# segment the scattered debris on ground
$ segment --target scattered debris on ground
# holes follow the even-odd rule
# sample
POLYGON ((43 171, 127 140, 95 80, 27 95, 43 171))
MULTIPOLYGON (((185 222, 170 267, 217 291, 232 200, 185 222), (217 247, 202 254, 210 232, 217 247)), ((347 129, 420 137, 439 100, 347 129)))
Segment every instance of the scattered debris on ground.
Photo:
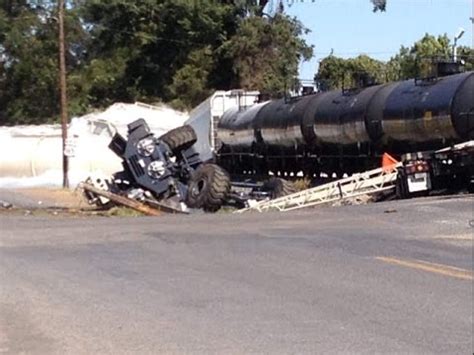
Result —
POLYGON ((13 207, 14 206, 10 203, 5 201, 0 200, 0 208, 7 209, 9 209, 13 207))
MULTIPOLYGON (((146 202, 140 202, 136 200, 107 191, 86 183, 82 183, 80 186, 83 190, 93 198, 99 198, 101 197, 106 199, 111 203, 116 204, 120 206, 124 206, 128 208, 149 216, 160 216, 162 213, 162 211, 171 212, 169 207, 160 205, 156 202, 154 206, 147 205, 146 202)), ((174 212, 181 212, 179 211, 173 211, 174 212)))
POLYGON ((355 197, 338 200, 332 203, 331 206, 335 206, 358 205, 363 205, 377 201, 373 195, 360 195, 355 197))

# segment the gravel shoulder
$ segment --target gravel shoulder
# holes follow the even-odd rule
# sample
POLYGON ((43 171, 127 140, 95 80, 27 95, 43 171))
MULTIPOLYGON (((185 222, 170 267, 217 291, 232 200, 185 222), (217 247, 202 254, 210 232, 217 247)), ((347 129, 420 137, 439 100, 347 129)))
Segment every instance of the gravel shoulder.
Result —
POLYGON ((4 203, 12 205, 12 207, 20 209, 56 208, 61 209, 75 209, 86 208, 88 205, 79 190, 75 190, 51 188, 24 188, 22 189, 0 189, 0 200, 4 203))

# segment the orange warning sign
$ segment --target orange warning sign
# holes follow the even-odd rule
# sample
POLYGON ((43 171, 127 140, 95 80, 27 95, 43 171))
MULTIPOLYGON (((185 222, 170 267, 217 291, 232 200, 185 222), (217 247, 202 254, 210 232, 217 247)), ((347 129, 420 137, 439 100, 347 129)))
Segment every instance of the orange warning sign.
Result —
POLYGON ((394 170, 396 164, 397 166, 398 162, 398 161, 390 155, 388 153, 384 153, 382 157, 382 169, 387 172, 390 171, 394 170))

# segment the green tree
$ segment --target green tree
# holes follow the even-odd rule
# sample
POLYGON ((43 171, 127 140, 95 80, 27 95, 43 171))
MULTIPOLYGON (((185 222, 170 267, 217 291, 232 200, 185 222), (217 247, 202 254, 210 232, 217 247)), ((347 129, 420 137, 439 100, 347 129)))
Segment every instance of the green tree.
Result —
POLYGON ((197 104, 214 89, 226 89, 237 87, 257 89, 274 94, 282 94, 285 89, 294 86, 299 61, 311 57, 312 49, 300 38, 305 30, 299 22, 280 13, 271 18, 260 15, 264 1, 200 1, 198 7, 191 1, 153 0, 142 0, 132 3, 115 0, 105 2, 94 0, 86 0, 83 7, 84 19, 90 24, 93 41, 91 54, 93 58, 85 71, 92 72, 103 80, 94 80, 90 89, 91 97, 96 98, 95 104, 116 100, 153 100, 157 98, 172 102, 180 107, 191 107, 197 104))
MULTIPOLYGON (((386 69, 388 76, 392 80, 398 80, 402 79, 429 76, 434 74, 434 68, 433 63, 440 61, 447 61, 452 60, 452 44, 449 38, 446 34, 436 37, 425 33, 425 36, 415 43, 409 48, 402 46, 398 54, 391 58, 387 64, 386 69)), ((457 48, 458 56, 458 60, 464 60, 466 70, 472 70, 474 67, 474 51, 468 47, 462 46, 457 48)))
POLYGON ((457 50, 458 55, 458 59, 462 60, 465 64, 465 69, 470 71, 474 70, 474 49, 471 48, 466 46, 459 46, 457 50))
POLYGON ((319 66, 318 72, 316 74, 314 79, 320 91, 326 91, 341 88, 347 83, 346 74, 348 70, 348 65, 346 60, 342 58, 331 55, 320 61, 319 66))
POLYGON ((312 55, 312 48, 301 38, 302 34, 307 32, 300 22, 283 14, 278 14, 271 18, 252 16, 248 17, 243 20, 236 34, 226 43, 224 47, 234 64, 234 68, 239 80, 239 87, 259 90, 264 93, 274 96, 280 96, 297 84, 298 63, 302 60, 309 60, 312 55))
MULTIPOLYGON (((289 1, 277 0, 139 0, 135 1, 117 0, 68 0, 66 18, 69 111, 72 115, 82 113, 93 107, 108 105, 114 102, 141 100, 151 102, 159 100, 171 102, 177 106, 189 108, 197 104, 214 90, 240 87, 255 89, 278 96, 298 84, 296 79, 299 61, 311 58, 312 49, 301 37, 307 30, 296 20, 284 14, 284 7, 289 1)), ((0 124, 39 123, 53 120, 59 116, 58 83, 56 0, 0 0, 0 124)), ((380 1, 373 1, 376 10, 384 10, 380 1)))
MULTIPOLYGON (((46 1, 25 1, 0 1, 0 105, 0 124, 39 123, 51 120, 58 116, 58 70, 57 23, 55 16, 56 7, 54 3, 46 1)), ((72 72, 81 65, 82 55, 84 48, 81 44, 84 32, 77 17, 71 11, 66 19, 66 24, 69 30, 67 39, 69 44, 68 57, 68 69, 72 72)), ((74 106, 81 94, 75 91, 74 99, 70 102, 74 106)))
POLYGON ((344 59, 332 55, 323 59, 320 63, 319 70, 315 76, 315 80, 320 90, 324 91, 341 88, 351 88, 370 83, 368 82, 377 83, 384 82, 385 64, 366 55, 361 55, 355 58, 344 59))
MULTIPOLYGON (((230 83, 213 80, 213 75, 226 67, 225 61, 221 61, 218 49, 228 37, 235 32, 236 20, 241 8, 228 4, 217 3, 211 0, 196 2, 181 0, 142 0, 134 2, 126 2, 119 0, 104 1, 86 0, 82 9, 85 21, 90 25, 92 38, 91 63, 89 70, 96 73, 101 69, 107 70, 98 86, 91 86, 91 95, 97 99, 96 103, 117 99, 128 100, 152 100, 158 98, 169 100, 176 99, 176 95, 186 96, 188 92, 183 92, 185 86, 195 91, 194 85, 190 83, 180 84, 185 77, 191 79, 191 72, 197 63, 205 64, 197 58, 210 51, 214 53, 211 68, 207 62, 202 70, 208 73, 204 78, 201 74, 201 87, 206 90, 215 83, 224 86, 230 83), (114 85, 112 90, 106 90, 107 82, 114 85), (113 61, 114 65, 110 66, 103 63, 113 61)), ((232 80, 225 73, 222 77, 232 80)), ((195 93, 189 93, 193 97, 197 97, 195 93)), ((185 100, 193 104, 195 100, 185 100)))
POLYGON ((50 23, 41 21, 40 16, 45 14, 43 9, 38 10, 26 1, 5 1, 0 4, 0 20, 1 32, 0 41, 2 69, 3 74, 1 99, 2 103, 2 121, 16 121, 21 123, 52 116, 56 113, 54 109, 55 102, 50 96, 54 96, 56 83, 54 76, 54 59, 50 59, 47 54, 55 44, 49 40, 52 27, 50 23), (48 106, 46 112, 40 109, 44 106, 48 106))
MULTIPOLYGON (((426 34, 423 38, 416 42, 409 48, 402 46, 398 54, 389 61, 391 70, 393 68, 399 70, 398 79, 412 78, 417 77, 424 77, 432 74, 432 62, 438 60, 449 60, 451 57, 451 47, 449 38, 446 34, 436 37, 432 35, 426 34)), ((394 73, 389 73, 389 77, 396 79, 397 75, 394 73)))
POLYGON ((209 46, 204 48, 196 50, 190 53, 187 63, 179 69, 173 77, 173 81, 169 88, 172 96, 174 98, 172 102, 173 106, 179 108, 188 108, 198 104, 211 94, 211 90, 209 86, 209 76, 214 65, 213 57, 211 48, 209 46))
MULTIPOLYGON (((315 79, 321 90, 327 90, 345 87, 350 87, 355 85, 359 75, 367 76, 375 78, 375 81, 381 83, 402 80, 412 78, 419 78, 435 75, 435 65, 437 61, 448 61, 452 60, 452 45, 447 34, 436 37, 427 33, 422 38, 409 47, 402 46, 397 54, 385 63, 371 58, 365 55, 358 56, 357 58, 347 59, 339 58, 331 55, 323 59, 320 64, 315 79)), ((458 60, 462 60, 465 64, 465 70, 473 70, 474 66, 474 51, 468 47, 460 46, 457 51, 458 53, 458 60)))

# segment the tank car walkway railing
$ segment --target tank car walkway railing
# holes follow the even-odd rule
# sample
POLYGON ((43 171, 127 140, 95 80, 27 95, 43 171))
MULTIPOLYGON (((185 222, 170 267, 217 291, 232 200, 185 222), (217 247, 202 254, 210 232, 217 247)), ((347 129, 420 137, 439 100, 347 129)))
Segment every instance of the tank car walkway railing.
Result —
POLYGON ((397 167, 401 165, 398 164, 389 169, 380 168, 352 175, 352 176, 335 181, 272 200, 267 200, 258 202, 247 208, 241 209, 235 212, 240 213, 251 211, 256 211, 261 212, 273 210, 282 211, 287 211, 310 207, 326 203, 342 200, 359 196, 377 193, 395 188, 395 183, 397 176, 397 167))

